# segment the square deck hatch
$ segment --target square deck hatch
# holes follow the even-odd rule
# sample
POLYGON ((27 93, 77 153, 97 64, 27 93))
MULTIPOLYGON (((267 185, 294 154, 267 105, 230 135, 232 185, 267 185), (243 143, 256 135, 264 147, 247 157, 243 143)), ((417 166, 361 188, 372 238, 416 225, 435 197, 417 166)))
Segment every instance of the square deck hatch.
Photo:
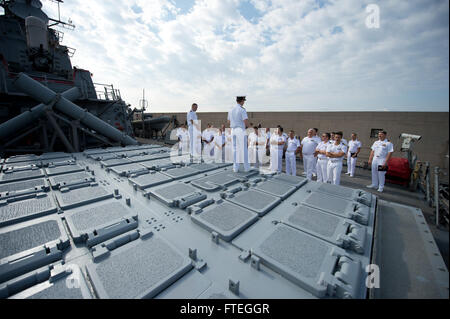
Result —
POLYGON ((189 258, 179 253, 173 246, 163 239, 156 236, 153 236, 145 240, 139 239, 112 251, 110 256, 106 259, 98 263, 91 263, 86 266, 88 274, 92 281, 94 289, 99 297, 103 299, 132 298, 151 298, 160 292, 181 277, 193 267, 189 258))

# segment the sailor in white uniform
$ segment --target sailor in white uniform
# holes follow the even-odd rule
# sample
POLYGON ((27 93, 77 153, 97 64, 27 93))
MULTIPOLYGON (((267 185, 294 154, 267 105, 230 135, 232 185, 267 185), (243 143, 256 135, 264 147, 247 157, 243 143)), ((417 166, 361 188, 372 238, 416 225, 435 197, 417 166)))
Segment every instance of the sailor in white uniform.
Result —
POLYGON ((314 154, 319 143, 315 137, 314 139, 314 129, 309 129, 307 133, 307 136, 303 139, 301 143, 301 147, 303 159, 304 171, 306 172, 306 176, 308 180, 311 180, 312 178, 314 166, 315 158, 314 154))
POLYGON ((287 144, 287 147, 285 155, 286 159, 286 174, 296 176, 296 154, 300 152, 300 147, 301 143, 300 142, 295 136, 295 131, 291 130, 288 137, 286 144, 287 144))
POLYGON ((194 103, 191 109, 187 114, 187 118, 188 128, 190 143, 190 153, 191 157, 201 157, 201 136, 200 132, 201 132, 200 124, 198 120, 196 112, 198 108, 198 104, 194 103))
POLYGON ((361 142, 357 139, 357 134, 352 132, 351 139, 348 144, 347 165, 347 170, 348 170, 346 174, 350 176, 350 177, 354 177, 355 170, 356 166, 357 157, 361 150, 361 146, 362 146, 361 142))
POLYGON ((387 170, 387 165, 394 151, 394 147, 392 143, 387 140, 386 135, 387 135, 386 131, 380 131, 378 134, 378 141, 374 142, 371 149, 372 149, 369 159, 369 165, 371 165, 372 173, 372 184, 366 187, 371 188, 377 188, 378 192, 383 192, 384 187, 385 183, 385 177, 387 170))
POLYGON ((322 139, 321 141, 316 148, 316 152, 318 160, 317 165, 317 181, 320 182, 327 183, 328 181, 328 176, 327 172, 328 166, 328 157, 326 156, 326 152, 328 145, 330 145, 329 141, 330 137, 330 133, 323 133, 322 135, 322 139))
POLYGON ((228 122, 232 130, 233 146, 233 171, 238 172, 240 167, 240 163, 244 165, 244 171, 249 171, 250 167, 248 160, 248 140, 246 132, 246 129, 249 125, 247 113, 243 106, 246 100, 246 96, 238 96, 236 99, 237 104, 234 108, 229 111, 228 116, 228 122))
POLYGON ((214 151, 214 144, 213 142, 215 134, 217 130, 213 128, 212 124, 208 123, 206 128, 203 132, 202 134, 203 150, 202 156, 205 162, 211 162, 213 161, 214 151))
POLYGON ((282 127, 278 127, 275 133, 274 131, 271 135, 270 142, 270 168, 271 172, 276 172, 281 173, 282 171, 282 159, 284 146, 286 142, 286 141, 283 135, 283 129, 282 127))
POLYGON ((343 144, 341 140, 342 138, 342 132, 335 132, 335 140, 333 144, 328 144, 327 150, 326 154, 328 158, 328 162, 327 171, 328 179, 332 184, 339 185, 340 183, 340 177, 342 170, 343 163, 343 159, 347 151, 347 146, 343 144))

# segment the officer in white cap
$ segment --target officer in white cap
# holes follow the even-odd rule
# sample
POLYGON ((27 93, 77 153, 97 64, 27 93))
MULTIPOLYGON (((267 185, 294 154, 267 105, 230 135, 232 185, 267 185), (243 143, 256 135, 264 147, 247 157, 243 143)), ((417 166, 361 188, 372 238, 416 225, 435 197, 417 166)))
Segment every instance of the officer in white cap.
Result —
POLYGON ((340 184, 340 177, 342 170, 343 163, 343 159, 347 151, 347 146, 341 142, 343 132, 334 132, 335 138, 333 143, 328 145, 327 149, 326 154, 328 158, 327 176, 329 181, 333 184, 338 185, 340 184))
POLYGON ((385 181, 385 176, 388 168, 387 164, 393 154, 394 148, 393 144, 387 140, 386 135, 387 135, 386 131, 380 131, 378 134, 378 141, 374 142, 371 149, 372 149, 369 159, 369 165, 371 165, 372 173, 372 184, 366 187, 371 188, 377 188, 378 192, 383 192, 385 181))
POLYGON ((246 131, 247 127, 249 127, 249 123, 247 113, 243 106, 246 100, 246 96, 239 96, 235 99, 237 103, 235 107, 228 112, 228 123, 232 130, 233 146, 233 171, 238 172, 240 167, 240 163, 244 165, 244 171, 249 171, 250 167, 248 159, 248 139, 246 131))

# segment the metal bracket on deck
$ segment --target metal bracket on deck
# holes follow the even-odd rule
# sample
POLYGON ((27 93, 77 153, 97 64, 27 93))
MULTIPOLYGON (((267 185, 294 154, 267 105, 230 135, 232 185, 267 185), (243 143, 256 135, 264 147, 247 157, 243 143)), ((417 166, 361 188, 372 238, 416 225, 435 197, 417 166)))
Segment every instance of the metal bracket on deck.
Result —
POLYGON ((359 289, 359 285, 361 277, 361 265, 359 260, 353 260, 346 256, 338 256, 338 259, 332 273, 322 273, 318 283, 327 287, 327 293, 329 296, 347 299, 352 299, 358 297, 357 293, 359 289))

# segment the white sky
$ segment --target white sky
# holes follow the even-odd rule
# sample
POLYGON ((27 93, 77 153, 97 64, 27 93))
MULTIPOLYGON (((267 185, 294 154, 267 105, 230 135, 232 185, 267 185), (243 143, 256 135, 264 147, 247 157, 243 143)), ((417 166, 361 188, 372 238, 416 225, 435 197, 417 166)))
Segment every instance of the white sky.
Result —
MULTIPOLYGON (((90 70, 94 75, 94 82, 111 83, 121 90, 122 98, 136 108, 144 87, 149 100, 151 112, 186 112, 194 101, 199 104, 199 111, 226 111, 234 105, 235 95, 247 95, 247 111, 449 111, 449 1, 415 0, 383 0, 379 1, 343 0, 339 1, 289 0, 122 0, 67 0, 60 6, 63 20, 71 18, 76 27, 75 31, 65 31, 63 44, 78 49, 72 60, 74 66, 90 70), (368 28, 366 6, 372 3, 377 4, 380 10, 380 28, 368 28)), ((44 0, 44 10, 52 17, 56 17, 56 4, 44 0)))

